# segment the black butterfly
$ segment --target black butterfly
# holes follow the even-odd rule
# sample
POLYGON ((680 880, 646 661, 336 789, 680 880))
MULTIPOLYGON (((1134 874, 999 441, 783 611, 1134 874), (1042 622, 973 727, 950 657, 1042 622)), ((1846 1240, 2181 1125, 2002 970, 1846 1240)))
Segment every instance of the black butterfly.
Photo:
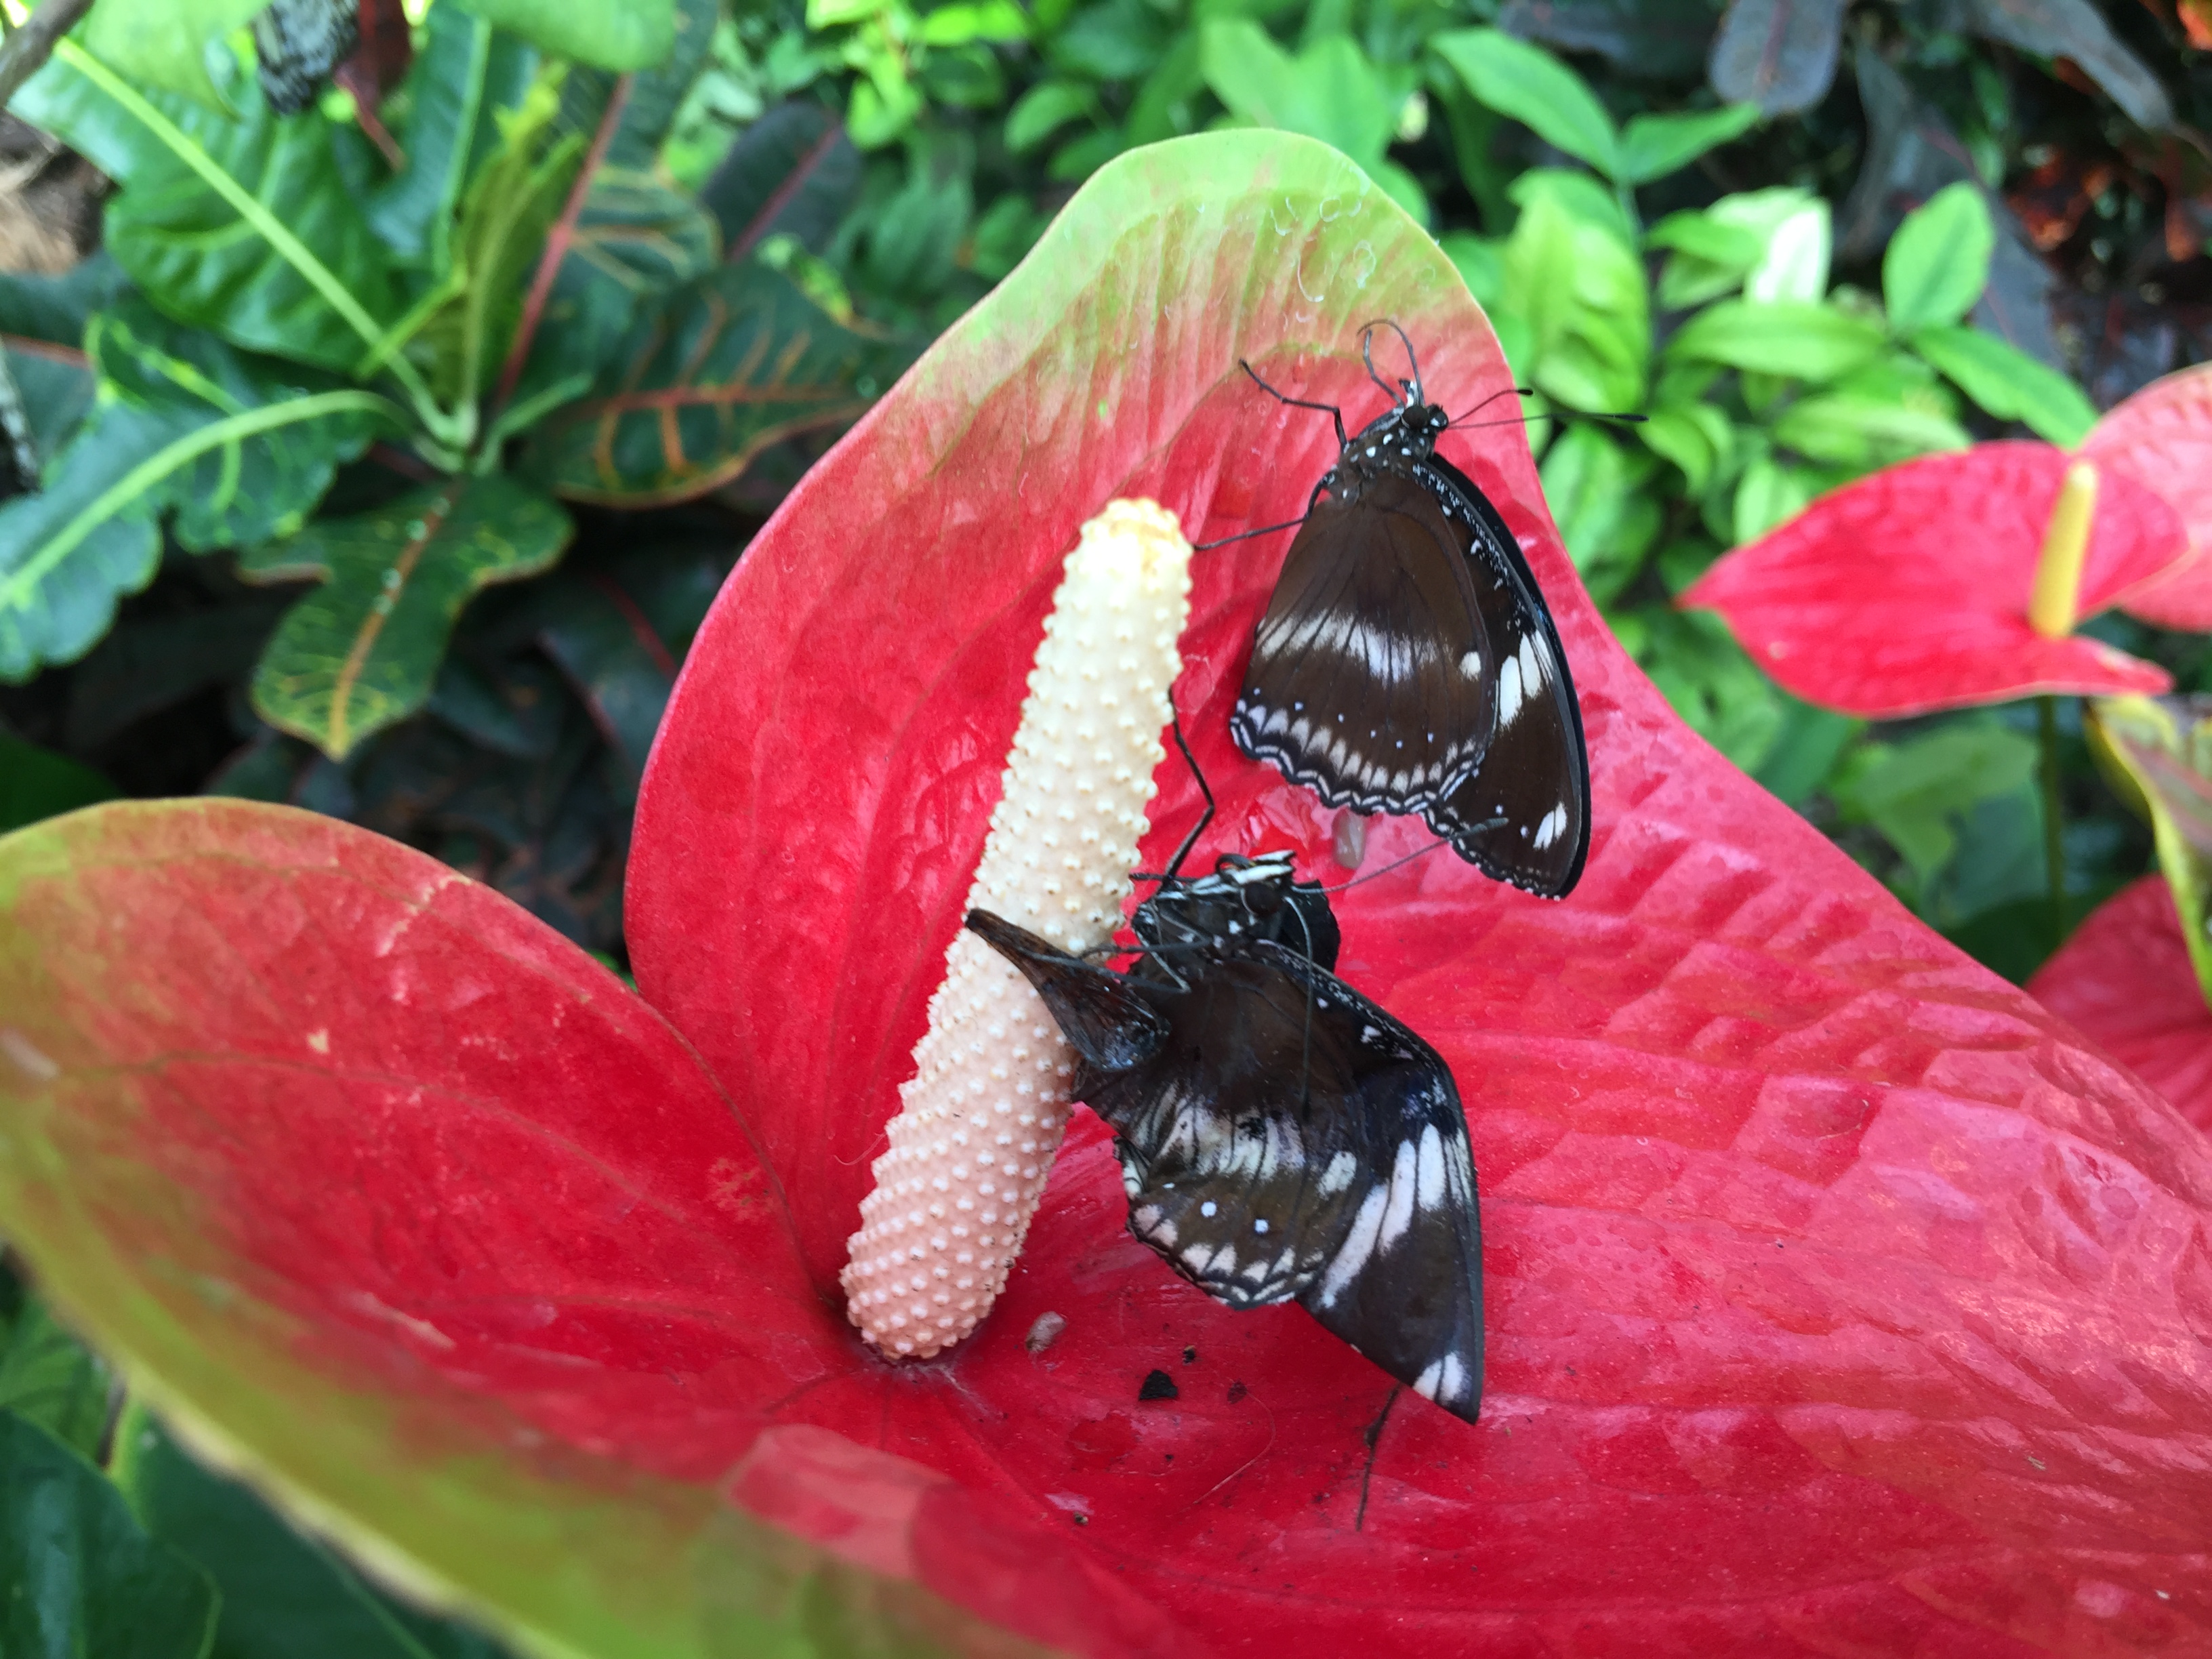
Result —
MULTIPOLYGON (((1465 859, 1492 876, 1544 896, 1562 897, 1576 885, 1587 855, 1590 825, 1589 767, 1577 702, 1561 642, 1533 574, 1510 528, 1479 488, 1434 451, 1450 419, 1424 398, 1416 362, 1386 412, 1350 439, 1334 406, 1288 398, 1252 378, 1284 403, 1332 414, 1341 453, 1316 487, 1260 625, 1231 729, 1238 747, 1334 805, 1366 812, 1418 813, 1465 859)), ((1372 324, 1361 336, 1370 378, 1390 392, 1371 365, 1372 324)))
POLYGON ((1212 875, 1186 881, 1170 873, 1132 918, 1140 945, 1126 975, 1071 956, 988 911, 970 910, 966 925, 1016 964, 1036 989, 1079 1056, 1073 1091, 1112 1127, 1131 1207, 1128 1229, 1183 1277, 1234 1309, 1297 1299, 1322 1324, 1401 1382, 1469 1422, 1478 1414, 1483 1360, 1478 1197, 1463 1115, 1450 1071, 1406 1025, 1333 975, 1340 935, 1322 888, 1295 880, 1289 854, 1253 859, 1224 855, 1212 875))

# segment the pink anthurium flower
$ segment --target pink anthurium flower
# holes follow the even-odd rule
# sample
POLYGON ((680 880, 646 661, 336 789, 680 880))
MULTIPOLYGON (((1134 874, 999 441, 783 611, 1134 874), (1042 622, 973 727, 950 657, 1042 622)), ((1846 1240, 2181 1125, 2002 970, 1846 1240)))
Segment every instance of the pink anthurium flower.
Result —
POLYGON ((2201 1130, 2212 1131, 2212 1018, 2192 966, 2171 890, 2162 875, 2139 879, 2095 910, 2029 982, 2029 992, 2131 1068, 2201 1130))
MULTIPOLYGON (((980 847, 1055 573, 1079 525, 1112 496, 1152 495, 1200 540, 1296 513, 1331 453, 1326 421, 1267 400, 1235 368, 1370 413, 1357 331, 1388 315, 1419 343, 1429 386, 1462 409, 1508 384, 1492 335, 1449 264, 1348 162, 1306 140, 1243 131, 1141 150, 1098 175, 1039 246, 802 484, 742 561, 693 651, 648 773, 629 890, 639 998, 508 903, 404 848, 304 814, 228 802, 102 807, 0 842, 0 1212, 59 1301, 188 1431, 405 1581, 460 1598, 533 1651, 708 1656, 914 1644, 1000 1651, 989 1626, 1079 1653, 1423 1656, 1483 1651, 2110 1653, 2202 1651, 2212 1625, 2212 1148, 2058 1020, 1923 928, 1827 842, 1692 736, 1613 642, 1574 578, 1516 433, 1446 442, 1519 535, 1558 614, 1589 728, 1597 832, 1581 887, 1554 905, 1498 886, 1450 856, 1419 860, 1341 894, 1345 975, 1430 1039, 1457 1075, 1482 1182, 1490 1364, 1479 1423, 1405 1395, 1294 1306, 1237 1315, 1181 1282, 1125 1233, 1122 1189, 1101 1127, 1079 1116, 1007 1293, 977 1334, 933 1361, 891 1366, 858 1341, 836 1291, 844 1245, 980 847)), ((1179 706, 1224 811, 1206 850, 1289 845, 1327 872, 1336 817, 1232 750, 1224 722, 1282 538, 1200 556, 1179 706)), ((1195 787, 1169 763, 1146 856, 1162 855, 1197 811, 1195 787)), ((1366 836, 1370 869, 1419 844, 1416 827, 1388 820, 1366 836)))
POLYGON ((1749 653, 1782 685, 1811 702, 1864 718, 1890 718, 2049 693, 2158 693, 2172 684, 2165 670, 2075 632, 2079 620, 2113 606, 2166 626, 2212 629, 2212 559, 2200 569, 2199 548, 2212 548, 2212 382, 2194 370, 2159 381, 2108 413, 2073 454, 2042 442, 1996 442, 1908 461, 1840 488, 1759 539, 1724 556, 1681 597, 1681 605, 1719 611, 1749 653))

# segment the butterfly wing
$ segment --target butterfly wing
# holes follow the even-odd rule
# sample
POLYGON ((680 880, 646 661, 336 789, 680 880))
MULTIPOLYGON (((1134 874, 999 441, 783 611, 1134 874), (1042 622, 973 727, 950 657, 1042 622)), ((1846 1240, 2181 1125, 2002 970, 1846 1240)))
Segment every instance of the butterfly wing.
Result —
POLYGON ((1115 1129, 1131 1191, 1131 1231, 1186 1278, 1233 1307, 1297 1298, 1328 1329, 1404 1382, 1471 1421, 1479 1405, 1482 1359, 1480 1237, 1474 1173, 1456 1092, 1443 1061, 1402 1024, 1297 952, 1267 941, 1216 955, 1190 976, 1190 990, 1144 987, 1170 1028, 1156 1055, 1084 1096, 1115 1129))
POLYGON ((1401 813, 1423 810, 1480 758, 1490 735, 1494 702, 1492 643, 1462 531, 1450 521, 1433 493, 1408 478, 1387 475, 1364 482, 1356 501, 1325 497, 1314 507, 1296 537, 1255 636, 1244 686, 1231 720, 1231 734, 1245 754, 1276 765, 1290 781, 1314 789, 1326 805, 1401 813))
POLYGON ((1167 1034, 1167 1023, 1127 980, 1097 965, 1070 957, 1053 944, 985 909, 969 910, 965 925, 1016 966, 1033 986, 1079 1058, 1085 1073, 1113 1073, 1140 1063, 1158 1051, 1167 1034))
POLYGON ((1497 643, 1495 725, 1480 765, 1424 810, 1431 830, 1486 874, 1546 897, 1562 897, 1576 885, 1588 854, 1591 819, 1589 763, 1577 696, 1555 625, 1511 531, 1480 489, 1449 464, 1434 457, 1423 465, 1449 503, 1449 515, 1471 528, 1469 562, 1481 566, 1474 582, 1490 635, 1497 643))

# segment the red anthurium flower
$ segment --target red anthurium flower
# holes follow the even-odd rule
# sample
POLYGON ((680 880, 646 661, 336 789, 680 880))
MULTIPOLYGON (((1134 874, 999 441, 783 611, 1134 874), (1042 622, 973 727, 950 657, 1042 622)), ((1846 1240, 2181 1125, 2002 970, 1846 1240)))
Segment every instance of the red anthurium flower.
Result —
POLYGON ((2191 540, 2191 556, 2118 600, 2121 608, 2148 622, 2186 631, 2212 631, 2212 366, 2200 365, 2160 379, 2118 404, 2100 420, 2080 451, 2101 469, 2130 477, 2156 493, 2179 514, 2191 540))
MULTIPOLYGON (((648 775, 629 894, 641 1000, 489 892, 358 830, 240 803, 99 808, 0 842, 0 1212, 54 1293, 190 1431, 406 1577, 460 1595, 538 1650, 696 1656, 916 1642, 997 1652, 984 1623, 1083 1653, 2185 1653, 2212 1639, 2212 1147, 2058 1020, 1924 930, 1832 846, 1692 736, 1616 647, 1578 586, 1510 428, 1446 441, 1519 534, 1558 613, 1589 726, 1597 833, 1582 886, 1554 905, 1495 885, 1450 856, 1419 860, 1340 895, 1345 974, 1429 1038, 1457 1074, 1483 1187, 1489 1387, 1474 1425, 1403 1393, 1294 1307, 1231 1314, 1133 1243, 1104 1133, 1080 1114, 1008 1292, 977 1334, 936 1361, 891 1367, 859 1343, 836 1293, 844 1243, 976 858, 1055 574, 1079 524, 1113 495, 1152 495, 1200 539, 1297 513, 1332 451, 1326 420, 1267 400, 1235 368, 1368 414, 1358 328, 1394 317, 1455 410, 1508 384, 1491 331, 1434 246, 1340 157, 1303 140, 1245 131, 1138 151, 1090 184, 1019 273, 947 336, 796 492, 741 562, 694 649, 648 775)), ((1207 849, 1293 845, 1326 872, 1335 817, 1231 749, 1225 716, 1284 538, 1200 555, 1179 705, 1224 811, 1207 849)), ((1194 785, 1168 764, 1146 855, 1161 856, 1197 811, 1194 785)), ((1419 844, 1414 825, 1377 822, 1368 867, 1419 844)))
POLYGON ((2164 669, 2072 632, 2076 619, 2121 603, 2189 556, 2189 536, 2176 509, 2133 472, 2106 464, 2105 450, 2074 457, 2046 443, 2000 442, 1909 461, 1844 486, 1759 539, 1723 556, 1681 597, 1680 604, 1720 611, 1747 652, 1782 685, 1813 703, 1864 717, 1886 718, 1998 702, 2036 693, 2117 694, 2160 691, 2171 684, 2164 669), (2072 518, 2059 509, 2071 473, 2072 518))
POLYGON ((2137 881, 2095 910, 2029 982, 2030 994, 2086 1033, 2152 1085, 2197 1127, 2212 1132, 2212 1019, 2191 964, 2166 879, 2155 874, 2137 881))

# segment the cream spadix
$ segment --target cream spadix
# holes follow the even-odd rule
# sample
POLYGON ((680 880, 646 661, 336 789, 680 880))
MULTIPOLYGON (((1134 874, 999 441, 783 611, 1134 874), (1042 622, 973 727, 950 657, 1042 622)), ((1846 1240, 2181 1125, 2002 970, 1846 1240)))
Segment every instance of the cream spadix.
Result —
MULTIPOLYGON (((1188 605, 1190 549, 1173 514, 1149 501, 1115 501, 1084 526, 1056 593, 967 907, 989 908, 1073 953, 1106 944, 1119 927, 1159 763, 1188 605)), ((908 1081, 842 1275, 851 1321, 889 1356, 925 1358, 963 1338, 990 1309, 1018 1255, 1067 1121, 1073 1053, 1019 971, 965 930, 954 938, 908 1081)))

